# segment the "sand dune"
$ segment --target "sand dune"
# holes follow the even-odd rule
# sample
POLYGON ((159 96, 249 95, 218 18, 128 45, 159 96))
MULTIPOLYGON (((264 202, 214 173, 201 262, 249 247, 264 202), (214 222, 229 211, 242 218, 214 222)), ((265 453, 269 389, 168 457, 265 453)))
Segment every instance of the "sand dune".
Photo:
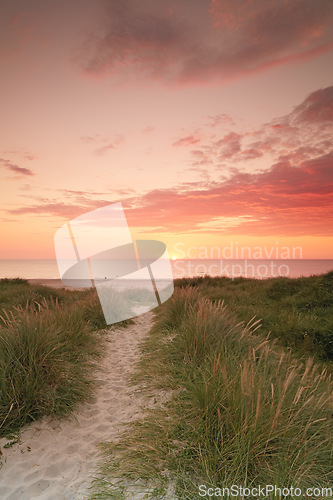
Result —
POLYGON ((97 388, 94 401, 83 405, 71 420, 55 421, 49 418, 45 418, 26 427, 20 434, 21 441, 8 449, 2 448, 7 441, 4 437, 0 440, 3 466, 0 472, 0 500, 29 500, 35 498, 41 500, 75 500, 87 498, 98 460, 98 442, 117 439, 121 432, 122 424, 140 416, 145 399, 128 386, 129 375, 133 372, 133 367, 139 355, 138 344, 149 330, 152 322, 152 313, 148 312, 136 318, 135 323, 124 329, 119 328, 109 332, 105 357, 101 363, 101 368, 97 376, 97 388))

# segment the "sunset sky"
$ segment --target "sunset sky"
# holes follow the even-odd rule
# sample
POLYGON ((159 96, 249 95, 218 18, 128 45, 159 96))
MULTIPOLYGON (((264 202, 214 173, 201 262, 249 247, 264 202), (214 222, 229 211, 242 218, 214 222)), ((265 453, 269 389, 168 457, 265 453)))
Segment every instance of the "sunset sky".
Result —
POLYGON ((65 222, 90 210, 121 201, 132 233, 135 238, 155 238, 167 243, 170 256, 179 257, 176 246, 227 246, 231 242, 252 247, 297 246, 303 248, 303 258, 332 258, 333 232, 333 0, 49 0, 4 0, 0 8, 0 59, 1 75, 0 154, 1 200, 0 211, 1 259, 54 259, 54 233, 65 222))

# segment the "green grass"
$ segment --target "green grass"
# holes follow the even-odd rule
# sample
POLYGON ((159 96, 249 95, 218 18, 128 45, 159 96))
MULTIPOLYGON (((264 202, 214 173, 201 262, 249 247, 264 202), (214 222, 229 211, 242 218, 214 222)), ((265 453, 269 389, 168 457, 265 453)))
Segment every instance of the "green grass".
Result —
POLYGON ((224 277, 218 278, 203 277, 199 278, 176 280, 176 286, 180 287, 189 286, 195 286, 206 297, 216 302, 222 299, 234 313, 238 320, 246 322, 254 316, 261 319, 262 329, 273 338, 277 338, 280 344, 285 347, 291 347, 294 353, 300 356, 314 356, 316 362, 333 362, 333 271, 324 275, 307 277, 295 279, 285 278, 275 278, 264 280, 259 280, 243 278, 232 279, 224 277))
POLYGON ((93 498, 125 498, 124 488, 138 481, 144 491, 149 491, 147 498, 171 498, 165 492, 168 485, 175 484, 173 497, 181 499, 198 499, 198 485, 223 487, 235 484, 249 487, 272 484, 282 487, 332 487, 333 441, 333 385, 324 363, 317 367, 307 354, 312 354, 315 346, 317 358, 329 359, 330 352, 326 344, 323 351, 314 334, 321 325, 323 335, 330 324, 332 273, 324 276, 298 280, 270 280, 266 281, 215 279, 207 278, 179 283, 174 295, 157 312, 155 325, 144 344, 139 379, 150 392, 173 391, 167 404, 146 411, 144 418, 130 425, 119 443, 104 443, 104 460, 93 498), (319 318, 309 344, 304 345, 292 337, 302 323, 293 315, 302 311, 308 320, 313 312, 319 318), (292 341, 297 355, 278 344, 288 344, 288 338, 292 341), (268 339, 269 329, 276 340, 268 339), (257 318, 262 318, 262 327, 257 318))
POLYGON ((93 370, 103 344, 103 334, 100 330, 106 327, 104 318, 95 290, 81 292, 54 289, 42 286, 30 285, 26 280, 0 280, 0 436, 6 436, 18 431, 24 425, 45 415, 59 417, 67 415, 77 407, 79 403, 89 398, 93 391, 93 370))
POLYGON ((75 292, 63 289, 56 289, 40 285, 30 285, 27 280, 18 278, 14 279, 0 279, 0 311, 1 315, 5 311, 13 310, 14 308, 19 306, 26 307, 28 301, 30 306, 34 306, 34 304, 45 300, 49 303, 56 301, 60 304, 73 302, 77 299, 82 298, 82 292, 75 292))

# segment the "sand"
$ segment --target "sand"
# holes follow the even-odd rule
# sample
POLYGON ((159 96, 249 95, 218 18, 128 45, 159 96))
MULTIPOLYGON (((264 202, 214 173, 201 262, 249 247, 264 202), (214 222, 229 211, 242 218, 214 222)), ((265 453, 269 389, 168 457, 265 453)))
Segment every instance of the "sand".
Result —
POLYGON ((88 498, 89 491, 100 457, 97 445, 102 441, 110 441, 117 440, 121 434, 124 423, 140 417, 146 400, 141 394, 128 384, 129 378, 139 357, 138 345, 151 327, 153 313, 149 312, 135 318, 135 324, 108 332, 105 356, 101 363, 101 367, 96 376, 98 385, 93 402, 83 404, 78 412, 69 420, 56 421, 49 418, 45 418, 26 427, 21 431, 20 442, 7 449, 2 448, 7 441, 5 438, 0 439, 0 446, 3 454, 0 458, 3 464, 0 474, 0 500, 29 500, 33 499, 46 500, 75 500, 88 498))

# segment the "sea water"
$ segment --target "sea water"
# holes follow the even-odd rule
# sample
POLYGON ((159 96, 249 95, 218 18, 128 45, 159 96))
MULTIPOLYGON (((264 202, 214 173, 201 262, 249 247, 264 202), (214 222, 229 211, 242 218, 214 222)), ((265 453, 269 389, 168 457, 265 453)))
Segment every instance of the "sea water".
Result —
MULTIPOLYGON (((315 275, 326 273, 333 270, 333 260, 315 259, 213 259, 179 259, 171 261, 172 270, 174 278, 179 278, 208 275, 213 276, 227 276, 231 278, 235 278, 240 276, 261 279, 280 276, 295 277, 315 275)), ((18 277, 28 279, 58 279, 60 278, 56 260, 0 260, 0 278, 14 278, 18 277)), ((167 271, 168 263, 166 260, 165 268, 167 271)), ((161 268, 163 270, 163 264, 161 268)))

